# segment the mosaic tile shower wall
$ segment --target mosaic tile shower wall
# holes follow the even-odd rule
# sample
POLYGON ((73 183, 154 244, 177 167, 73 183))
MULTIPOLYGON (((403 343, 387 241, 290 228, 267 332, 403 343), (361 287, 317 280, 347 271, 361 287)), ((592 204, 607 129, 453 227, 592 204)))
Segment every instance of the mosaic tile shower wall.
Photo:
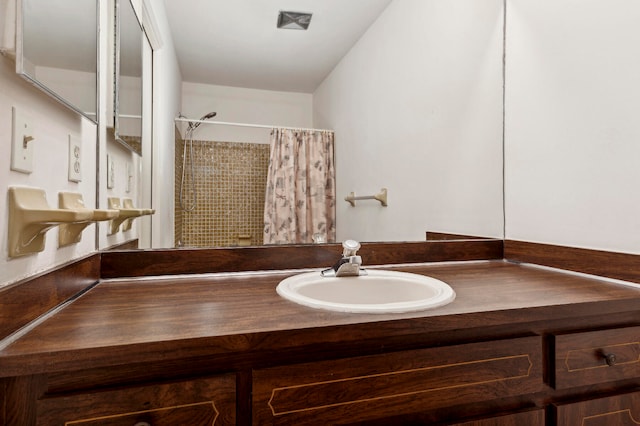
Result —
MULTIPOLYGON (((259 245, 263 242, 263 217, 266 182, 270 149, 268 144, 226 142, 194 141, 193 148, 193 182, 197 198, 197 207, 192 211, 181 211, 179 203, 179 190, 182 171, 182 159, 184 142, 180 140, 176 144, 176 246, 180 241, 184 247, 197 247, 259 245)), ((184 198, 189 199, 188 189, 192 184, 188 166, 185 175, 185 185, 184 198)))

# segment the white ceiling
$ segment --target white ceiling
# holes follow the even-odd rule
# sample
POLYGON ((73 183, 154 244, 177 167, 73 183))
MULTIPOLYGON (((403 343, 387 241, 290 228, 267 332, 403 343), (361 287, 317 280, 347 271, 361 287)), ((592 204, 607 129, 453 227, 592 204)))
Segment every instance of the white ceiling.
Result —
POLYGON ((392 0, 164 0, 183 80, 189 82, 284 91, 312 93, 392 0), (276 29, 278 14, 280 10, 313 13, 308 31, 276 29))

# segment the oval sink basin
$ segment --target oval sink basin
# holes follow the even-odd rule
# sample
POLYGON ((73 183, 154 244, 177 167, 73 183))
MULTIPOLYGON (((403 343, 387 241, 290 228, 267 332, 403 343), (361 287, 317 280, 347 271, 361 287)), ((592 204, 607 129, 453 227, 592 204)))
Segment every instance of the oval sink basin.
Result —
POLYGON ((280 282, 276 289, 279 295, 293 302, 310 307, 335 311, 357 313, 399 313, 423 310, 445 305, 455 300, 455 292, 449 285, 437 279, 417 274, 382 270, 368 269, 366 275, 351 277, 324 277, 318 272, 305 273, 289 277, 280 282))

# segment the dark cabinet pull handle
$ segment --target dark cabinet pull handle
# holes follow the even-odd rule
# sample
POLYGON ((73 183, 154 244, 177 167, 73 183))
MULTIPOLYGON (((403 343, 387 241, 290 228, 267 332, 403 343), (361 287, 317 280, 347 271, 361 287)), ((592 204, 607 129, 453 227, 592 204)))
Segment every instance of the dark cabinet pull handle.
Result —
POLYGON ((610 354, 604 354, 604 357, 607 365, 610 366, 614 366, 616 363, 616 355, 612 353, 608 353, 610 354))

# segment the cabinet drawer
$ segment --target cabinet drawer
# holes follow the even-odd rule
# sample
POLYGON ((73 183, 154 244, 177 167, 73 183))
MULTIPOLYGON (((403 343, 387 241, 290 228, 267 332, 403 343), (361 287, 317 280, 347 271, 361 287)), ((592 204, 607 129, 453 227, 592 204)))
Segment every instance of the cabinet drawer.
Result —
POLYGON ((449 426, 545 426, 545 411, 541 409, 536 410, 499 416, 490 418, 454 424, 449 426))
POLYGON ((537 392, 543 388, 541 337, 522 338, 416 350, 255 370, 253 374, 253 424, 265 425, 270 424, 333 424, 347 420, 353 422, 402 414, 422 412, 436 408, 483 401, 537 392))
POLYGON ((635 392, 616 396, 566 404, 555 404, 557 426, 571 426, 575 425, 588 426, 617 426, 636 425, 640 424, 640 392, 635 392))
POLYGON ((561 389, 572 387, 640 377, 640 327, 623 328, 554 336, 555 346, 555 367, 554 388, 561 389))
POLYGON ((147 423, 154 426, 185 425, 195 426, 200 425, 235 425, 235 375, 230 374, 205 379, 92 392, 44 398, 37 402, 37 425, 111 426, 143 424, 147 423))

